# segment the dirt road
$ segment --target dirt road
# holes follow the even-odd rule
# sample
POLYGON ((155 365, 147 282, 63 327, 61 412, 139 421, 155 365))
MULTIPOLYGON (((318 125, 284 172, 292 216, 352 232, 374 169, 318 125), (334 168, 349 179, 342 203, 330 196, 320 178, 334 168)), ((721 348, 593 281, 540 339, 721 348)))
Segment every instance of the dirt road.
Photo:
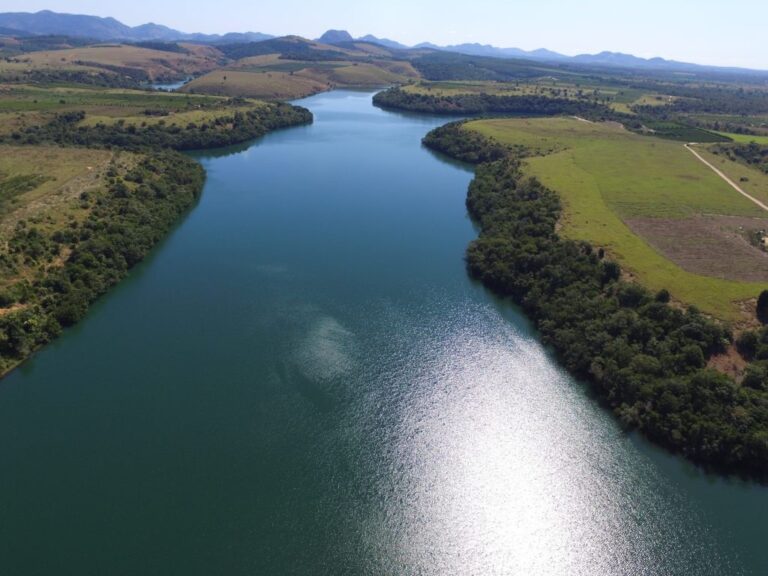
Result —
POLYGON ((686 149, 690 151, 692 154, 713 171, 722 179, 738 192, 764 210, 768 212, 768 206, 755 198, 746 192, 726 175, 703 157, 691 146, 696 144, 694 143, 684 145, 686 149))

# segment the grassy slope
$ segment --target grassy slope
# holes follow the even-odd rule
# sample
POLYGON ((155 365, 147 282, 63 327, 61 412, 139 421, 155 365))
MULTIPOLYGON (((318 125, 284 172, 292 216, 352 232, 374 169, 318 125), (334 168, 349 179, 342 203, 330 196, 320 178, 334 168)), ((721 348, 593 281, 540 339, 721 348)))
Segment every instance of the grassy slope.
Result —
POLYGON ((743 190, 764 203, 768 204, 768 174, 765 173, 758 169, 736 161, 731 160, 722 155, 717 155, 711 152, 708 146, 698 145, 696 149, 698 153, 728 176, 731 180, 738 184, 743 190), (746 177, 746 181, 741 179, 746 177))
POLYGON ((323 62, 291 62, 279 61, 273 65, 269 64, 241 66, 236 66, 214 71, 194 80, 183 88, 184 92, 233 96, 244 96, 256 98, 280 100, 293 99, 309 95, 337 87, 377 87, 406 81, 408 77, 396 72, 391 63, 323 62))
POLYGON ((183 87, 181 91, 187 93, 198 93, 225 96, 243 96, 266 99, 283 100, 295 99, 330 89, 329 83, 315 79, 280 71, 270 72, 262 72, 231 70, 216 70, 194 80, 183 87))
POLYGON ((196 50, 189 54, 155 50, 133 46, 115 45, 100 45, 87 47, 29 53, 14 59, 28 66, 40 69, 72 69, 83 64, 94 67, 105 66, 114 66, 144 70, 152 78, 196 74, 214 69, 219 65, 220 57, 213 49, 203 52, 196 50))
MULTIPOLYGON (((25 147, 0 146, 0 186, 14 178, 36 176, 42 181, 32 189, 1 203, 0 216, 0 243, 4 246, 19 221, 24 220, 45 231, 51 231, 63 228, 69 220, 83 221, 88 212, 80 206, 80 193, 101 188, 103 184, 103 174, 114 155, 109 151, 84 149, 67 149, 47 146, 25 147)), ((0 274, 0 288, 20 277, 31 277, 33 268, 22 268, 16 276, 0 274)), ((124 155, 127 160, 130 155, 124 155)))
POLYGON ((562 232, 569 237, 583 239, 607 248, 621 264, 652 290, 668 289, 678 299, 697 306, 705 312, 730 320, 738 319, 739 309, 735 303, 754 297, 764 286, 758 284, 742 283, 695 275, 685 271, 662 256, 626 226, 621 218, 643 217, 685 218, 699 213, 753 216, 765 216, 764 212, 736 193, 677 143, 632 134, 615 125, 590 124, 571 119, 538 119, 534 120, 493 120, 468 123, 467 127, 506 143, 524 144, 546 155, 527 159, 527 171, 560 194, 565 204, 565 216, 562 232))
POLYGON ((355 87, 379 87, 399 83, 418 78, 419 74, 410 62, 394 58, 388 50, 373 45, 361 43, 339 46, 326 45, 295 37, 287 37, 275 41, 272 46, 264 44, 266 50, 273 49, 277 52, 246 56, 195 80, 183 88, 184 92, 234 96, 245 96, 262 99, 285 100, 298 98, 334 88, 355 87))

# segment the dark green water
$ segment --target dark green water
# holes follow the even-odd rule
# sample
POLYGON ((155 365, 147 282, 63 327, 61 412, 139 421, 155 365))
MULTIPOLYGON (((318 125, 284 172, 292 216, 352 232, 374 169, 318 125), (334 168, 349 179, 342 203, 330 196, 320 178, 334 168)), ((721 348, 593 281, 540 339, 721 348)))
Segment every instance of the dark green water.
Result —
POLYGON ((390 114, 372 108, 369 94, 338 92, 305 100, 317 123, 271 135, 246 149, 201 158, 210 176, 201 202, 146 263, 94 308, 89 318, 0 384, 0 576, 369 574, 374 575, 617 575, 731 575, 768 573, 768 490, 737 481, 712 478, 626 434, 550 358, 524 320, 467 279, 461 257, 474 233, 463 206, 470 172, 440 160, 420 147, 420 137, 443 120, 390 114))

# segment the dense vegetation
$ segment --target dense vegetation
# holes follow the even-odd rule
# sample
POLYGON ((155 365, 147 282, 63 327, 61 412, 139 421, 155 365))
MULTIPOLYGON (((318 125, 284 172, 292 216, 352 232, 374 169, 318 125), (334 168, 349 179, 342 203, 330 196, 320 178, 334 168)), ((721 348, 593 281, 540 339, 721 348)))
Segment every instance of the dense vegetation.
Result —
MULTIPOLYGON (((695 142, 704 143, 727 142, 731 140, 727 137, 681 122, 653 120, 644 119, 641 123, 640 129, 644 129, 651 130, 654 136, 684 142, 695 142)), ((631 130, 635 127, 629 126, 631 130)))
POLYGON ((134 42, 132 45, 142 48, 175 53, 180 54, 189 54, 190 52, 188 49, 176 42, 171 42, 159 40, 149 40, 151 41, 134 42))
POLYGON ((745 144, 733 144, 716 146, 713 151, 718 154, 722 154, 728 157, 732 160, 741 162, 750 166, 755 167, 768 174, 768 146, 752 142, 745 144))
POLYGON ((413 65, 422 75, 425 79, 434 81, 455 80, 479 80, 502 81, 536 78, 542 76, 541 63, 537 65, 528 61, 474 56, 445 52, 433 52, 413 60, 413 65))
POLYGON ((73 112, 57 114, 53 120, 41 126, 34 125, 0 139, 14 144, 33 144, 54 143, 60 145, 115 147, 130 150, 141 150, 149 148, 170 148, 178 150, 191 150, 225 146, 241 143, 259 137, 272 130, 312 122, 312 114, 303 108, 281 103, 274 103, 251 109, 218 116, 206 122, 191 123, 184 127, 169 125, 162 121, 139 126, 119 122, 92 126, 79 125, 85 118, 85 112, 73 112))
POLYGON ((409 92, 397 87, 375 94, 374 104, 383 108, 393 108, 419 112, 462 115, 471 114, 487 114, 491 113, 536 116, 577 115, 592 118, 613 118, 616 114, 607 106, 587 101, 531 95, 496 95, 481 93, 475 94, 437 95, 409 92))
POLYGON ((236 60, 249 57, 273 54, 279 54, 281 59, 309 61, 328 61, 349 60, 350 56, 339 50, 328 50, 318 49, 309 43, 288 38, 276 38, 260 42, 227 44, 219 46, 219 50, 230 59, 236 60))
MULTIPOLYGON (((637 284, 622 280, 620 267, 589 244, 560 238, 555 229, 562 210, 558 196, 534 179, 524 178, 517 159, 511 156, 479 166, 467 199, 468 210, 480 227, 480 236, 467 250, 468 271, 500 296, 508 297, 523 308, 571 372, 587 380, 627 426, 636 427, 652 439, 705 465, 762 476, 768 473, 768 397, 764 367, 758 366, 750 370, 764 370, 740 386, 731 378, 707 368, 707 358, 724 350, 732 338, 729 331, 692 308, 684 311, 670 305, 667 291, 653 295, 637 284)), ((455 142, 465 134, 454 127, 436 130, 425 142, 439 151, 455 154, 462 160, 473 161, 494 152, 470 152, 467 146, 455 142)), ((484 150, 493 151, 496 145, 488 144, 484 150)), ((759 337, 768 342, 767 330, 759 337)), ((760 348, 755 354, 768 354, 760 348)))
MULTIPOLYGON (((467 163, 476 164, 491 162, 502 159, 509 154, 510 148, 499 143, 495 140, 473 131, 462 131, 463 121, 458 121, 447 124, 430 132, 424 137, 423 142, 427 147, 467 163)), ((523 147, 517 147, 516 151, 521 155, 524 151, 523 147)))
POLYGON ((660 82, 649 80, 642 83, 633 85, 633 88, 642 89, 653 88, 676 98, 668 107, 650 106, 640 106, 635 109, 641 113, 653 115, 671 113, 700 113, 734 115, 755 115, 768 114, 768 92, 762 87, 755 86, 751 88, 732 84, 718 83, 707 84, 660 82))
POLYGON ((45 272, 33 280, 21 280, 0 293, 0 304, 11 311, 0 316, 0 373, 6 371, 58 335, 62 328, 73 324, 82 318, 90 304, 125 276, 169 230, 185 210, 192 206, 201 191, 204 174, 199 164, 177 153, 169 151, 158 151, 146 157, 124 174, 116 166, 110 169, 107 187, 102 193, 82 196, 80 201, 91 209, 84 222, 71 221, 66 228, 47 233, 35 225, 20 221, 0 258, 0 266, 6 274, 23 264, 38 263, 45 272), (60 267, 52 264, 62 254, 69 254, 60 267))

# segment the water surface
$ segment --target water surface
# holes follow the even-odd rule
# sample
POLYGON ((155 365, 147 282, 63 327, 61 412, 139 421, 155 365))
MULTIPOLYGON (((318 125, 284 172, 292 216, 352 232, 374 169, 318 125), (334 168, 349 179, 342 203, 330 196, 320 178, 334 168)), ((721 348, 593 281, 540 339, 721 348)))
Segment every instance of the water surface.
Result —
POLYGON ((482 575, 533 574, 584 575, 730 575, 767 573, 768 492, 762 487, 711 477, 627 434, 553 361, 523 318, 467 278, 463 261, 464 246, 476 235, 463 205, 471 172, 438 158, 420 146, 421 136, 444 120, 383 112, 372 107, 370 94, 337 91, 302 101, 316 114, 315 125, 275 133, 251 145, 200 157, 209 175, 202 199, 178 228, 130 278, 96 305, 86 320, 0 384, 0 575, 248 575, 261 574, 482 575))

